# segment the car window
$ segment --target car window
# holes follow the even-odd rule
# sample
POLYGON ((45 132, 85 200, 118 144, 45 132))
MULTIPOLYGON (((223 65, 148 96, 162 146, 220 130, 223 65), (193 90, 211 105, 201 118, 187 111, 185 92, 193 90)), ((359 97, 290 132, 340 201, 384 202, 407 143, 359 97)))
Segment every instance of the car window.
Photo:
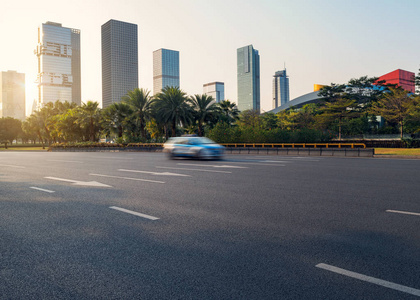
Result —
POLYGON ((204 137, 201 137, 196 139, 196 143, 201 144, 215 144, 215 142, 208 138, 204 137))

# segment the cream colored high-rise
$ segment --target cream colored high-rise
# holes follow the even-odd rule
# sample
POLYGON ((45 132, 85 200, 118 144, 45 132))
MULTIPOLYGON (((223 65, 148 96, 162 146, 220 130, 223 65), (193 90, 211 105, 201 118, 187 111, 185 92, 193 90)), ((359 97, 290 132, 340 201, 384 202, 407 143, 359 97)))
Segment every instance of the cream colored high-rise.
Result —
POLYGON ((0 118, 5 117, 10 117, 21 120, 25 120, 25 74, 14 71, 8 71, 6 72, 0 72, 0 118))
POLYGON ((38 108, 50 102, 61 101, 73 102, 79 105, 81 104, 81 74, 80 51, 80 30, 64 27, 59 23, 47 22, 38 27, 38 43, 36 53, 38 60, 38 108))

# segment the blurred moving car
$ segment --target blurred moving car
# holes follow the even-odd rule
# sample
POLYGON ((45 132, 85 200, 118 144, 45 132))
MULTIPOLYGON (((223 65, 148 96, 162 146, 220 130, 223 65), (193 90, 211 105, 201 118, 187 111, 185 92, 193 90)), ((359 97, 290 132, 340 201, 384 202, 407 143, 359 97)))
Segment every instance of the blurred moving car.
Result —
POLYGON ((174 137, 169 139, 164 145, 163 152, 166 152, 171 159, 178 157, 187 157, 201 159, 222 159, 224 153, 225 147, 205 137, 194 137, 174 137))

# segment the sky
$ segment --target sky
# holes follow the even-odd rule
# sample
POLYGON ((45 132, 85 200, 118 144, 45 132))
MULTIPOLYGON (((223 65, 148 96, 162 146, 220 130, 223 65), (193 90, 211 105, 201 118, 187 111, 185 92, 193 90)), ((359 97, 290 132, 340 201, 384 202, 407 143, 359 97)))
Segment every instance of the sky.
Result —
POLYGON ((153 75, 152 54, 155 49, 166 48, 180 51, 180 88, 190 95, 203 93, 203 84, 216 81, 225 82, 225 98, 237 102, 236 49, 251 44, 260 52, 261 111, 272 110, 272 79, 275 72, 286 67, 289 78, 290 100, 313 91, 313 84, 347 83, 351 78, 366 76, 380 76, 398 68, 417 73, 420 67, 420 1, 416 0, 257 0, 74 0, 70 1, 30 0, 0 0, 0 71, 14 70, 26 74, 26 96, 27 110, 37 95, 36 79, 37 61, 34 51, 37 43, 37 29, 39 25, 48 21, 61 23, 65 27, 81 29, 82 102, 90 100, 101 102, 102 95, 101 74, 101 25, 112 19, 138 24, 139 62, 139 87, 153 90, 153 75))

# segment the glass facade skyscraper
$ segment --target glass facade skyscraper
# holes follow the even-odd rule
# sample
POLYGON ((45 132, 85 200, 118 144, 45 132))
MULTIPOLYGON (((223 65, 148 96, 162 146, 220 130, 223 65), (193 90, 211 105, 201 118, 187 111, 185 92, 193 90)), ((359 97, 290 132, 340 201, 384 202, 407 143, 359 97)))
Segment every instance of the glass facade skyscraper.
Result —
POLYGON ((208 83, 203 85, 203 93, 213 97, 216 102, 218 103, 225 100, 224 91, 224 83, 222 82, 211 82, 213 83, 208 83))
POLYGON ((45 103, 54 102, 58 100, 63 101, 73 102, 79 105, 81 104, 81 72, 80 49, 80 30, 63 27, 60 23, 46 22, 41 25, 38 29, 38 42, 36 52, 38 60, 38 101, 37 106, 42 107, 45 103))
POLYGON ((102 108, 107 107, 113 103, 120 102, 122 97, 126 95, 128 91, 138 88, 138 32, 137 25, 112 19, 102 25, 101 30, 102 54, 102 108))
POLYGON ((260 112, 260 59, 258 51, 254 49, 252 45, 250 45, 237 49, 237 77, 238 99, 238 109, 241 111, 252 109, 260 112))
POLYGON ((0 72, 0 118, 5 117, 10 117, 24 121, 26 116, 25 105, 25 74, 14 71, 9 71, 5 72, 0 72))
POLYGON ((168 86, 173 87, 180 87, 180 80, 179 51, 164 49, 160 49, 153 52, 153 93, 154 95, 160 92, 163 88, 168 86))
POLYGON ((273 106, 272 108, 274 109, 290 101, 289 92, 289 79, 286 73, 286 69, 283 69, 285 70, 275 72, 275 74, 273 80, 273 106))

